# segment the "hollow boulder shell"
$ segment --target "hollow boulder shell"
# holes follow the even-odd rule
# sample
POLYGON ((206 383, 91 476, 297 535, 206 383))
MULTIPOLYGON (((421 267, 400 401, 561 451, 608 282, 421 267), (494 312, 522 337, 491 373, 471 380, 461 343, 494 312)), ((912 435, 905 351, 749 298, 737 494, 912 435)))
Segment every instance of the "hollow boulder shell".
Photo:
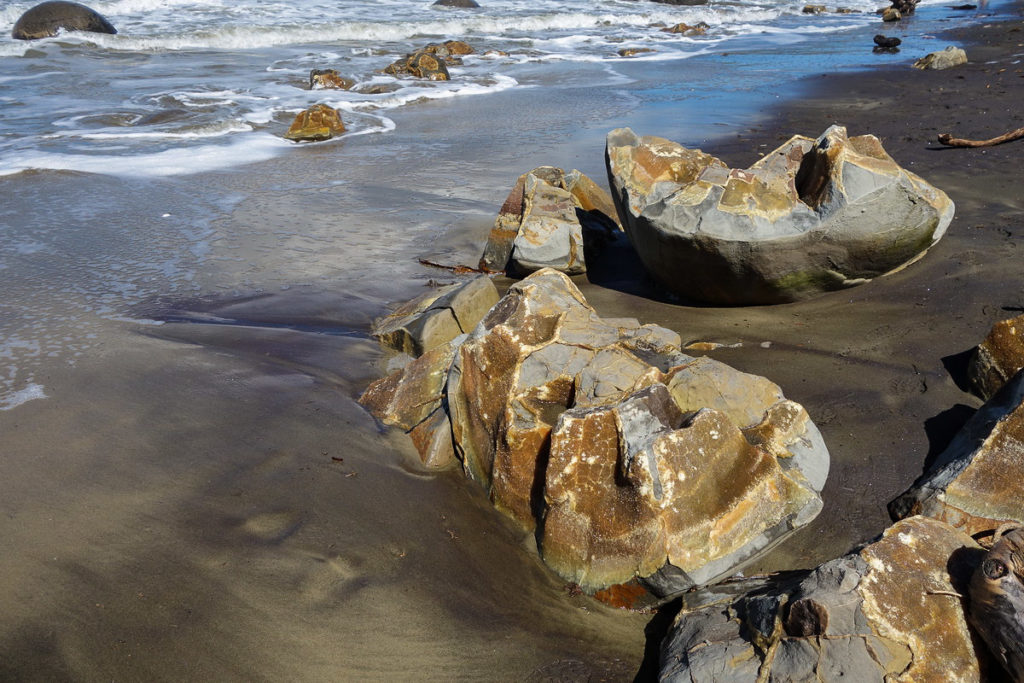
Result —
POLYGON ((868 281, 901 268, 918 258, 943 235, 953 216, 954 206, 946 194, 896 164, 873 135, 848 137, 845 128, 833 125, 816 140, 797 135, 747 169, 732 169, 713 156, 658 137, 640 137, 628 128, 613 130, 607 137, 606 160, 610 186, 620 220, 645 267, 670 290, 685 298, 726 305, 768 304, 795 301, 868 281))

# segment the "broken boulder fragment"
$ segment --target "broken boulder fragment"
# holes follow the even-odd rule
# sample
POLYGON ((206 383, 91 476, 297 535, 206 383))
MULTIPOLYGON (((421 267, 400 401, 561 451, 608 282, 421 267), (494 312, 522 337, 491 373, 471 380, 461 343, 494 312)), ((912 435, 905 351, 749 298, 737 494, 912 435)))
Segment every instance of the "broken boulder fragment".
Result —
POLYGON ((606 233, 620 229, 615 220, 614 205, 610 196, 588 177, 575 169, 567 173, 558 168, 546 166, 537 168, 520 176, 498 213, 480 261, 480 268, 491 272, 504 271, 523 276, 546 266, 570 274, 585 273, 584 241, 589 230, 606 233))
POLYGON ((827 562, 804 576, 739 581, 732 593, 712 589, 685 596, 685 605, 662 644, 659 680, 669 682, 715 681, 724 682, 779 681, 931 681, 972 682, 981 680, 988 656, 976 646, 966 621, 962 593, 983 551, 969 536, 934 519, 916 517, 896 523, 879 540, 852 554, 827 562), (746 584, 752 588, 748 593, 738 589, 746 584))
POLYGON ((948 46, 943 50, 931 53, 915 61, 912 66, 915 68, 923 70, 942 70, 955 67, 967 63, 967 55, 963 49, 952 46, 948 46))
POLYGON ((942 192, 899 166, 886 154, 878 139, 869 135, 848 138, 844 127, 832 126, 816 140, 797 135, 747 169, 731 169, 715 157, 658 137, 640 137, 627 128, 609 132, 606 153, 609 182, 620 220, 646 269, 671 291, 682 297, 726 305, 768 304, 794 301, 865 282, 899 269, 917 259, 943 235, 953 215, 953 202, 942 192))
POLYGON ((977 348, 970 361, 968 369, 968 375, 973 388, 981 397, 986 399, 992 396, 1015 374, 1024 367, 1024 314, 1015 318, 1001 321, 994 325, 985 339, 977 348))
POLYGON ((972 535, 1010 523, 1024 525, 1024 371, 1020 371, 970 419, 936 460, 929 472, 925 474, 905 493, 890 503, 889 510, 894 519, 921 514, 941 520, 972 535))
POLYGON ((481 275, 466 282, 438 288, 404 304, 390 314, 374 322, 371 333, 383 346, 417 357, 434 348, 450 341, 461 334, 470 332, 498 300, 498 292, 490 278, 485 275, 481 275))

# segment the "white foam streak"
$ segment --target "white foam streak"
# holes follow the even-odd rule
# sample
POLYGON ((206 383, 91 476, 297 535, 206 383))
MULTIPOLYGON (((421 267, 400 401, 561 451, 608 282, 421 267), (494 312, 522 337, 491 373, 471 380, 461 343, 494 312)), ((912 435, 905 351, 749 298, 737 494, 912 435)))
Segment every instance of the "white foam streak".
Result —
POLYGON ((6 158, 0 158, 0 176, 36 169, 60 170, 133 177, 164 177, 190 174, 228 168, 270 159, 292 144, 271 134, 248 134, 240 136, 231 145, 208 145, 170 149, 155 153, 126 156, 91 155, 32 151, 10 155, 6 158))
POLYGON ((40 399, 48 398, 45 393, 43 385, 35 383, 30 383, 29 385, 19 390, 0 393, 0 410, 10 410, 30 401, 40 399))

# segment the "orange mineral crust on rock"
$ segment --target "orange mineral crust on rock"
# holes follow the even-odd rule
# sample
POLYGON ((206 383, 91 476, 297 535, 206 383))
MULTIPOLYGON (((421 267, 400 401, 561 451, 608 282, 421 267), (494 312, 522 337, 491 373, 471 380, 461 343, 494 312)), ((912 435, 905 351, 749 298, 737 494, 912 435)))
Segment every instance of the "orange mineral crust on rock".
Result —
POLYGON ((298 114, 284 137, 294 141, 320 141, 329 139, 345 131, 344 125, 337 110, 323 104, 317 104, 298 114))
POLYGON ((893 680, 909 682, 940 681, 954 683, 980 681, 979 656, 966 623, 963 598, 958 594, 966 587, 962 583, 970 576, 951 576, 949 567, 957 567, 958 555, 980 552, 980 548, 969 536, 942 523, 925 517, 913 517, 895 524, 886 531, 881 540, 865 548, 860 554, 870 568, 857 589, 864 600, 863 611, 879 635, 897 642, 909 644, 912 654, 910 665, 893 680))
POLYGON ((1024 368, 1024 314, 1015 318, 1001 321, 994 325, 985 339, 978 347, 971 361, 970 374, 972 382, 978 393, 984 398, 990 397, 1017 372, 1024 368))

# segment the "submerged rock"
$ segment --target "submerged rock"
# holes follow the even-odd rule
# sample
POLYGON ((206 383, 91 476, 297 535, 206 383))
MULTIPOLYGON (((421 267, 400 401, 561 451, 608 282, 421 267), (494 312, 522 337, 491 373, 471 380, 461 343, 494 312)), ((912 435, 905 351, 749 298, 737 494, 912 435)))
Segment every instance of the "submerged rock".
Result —
POLYGON ((499 211, 480 261, 480 268, 489 271, 509 271, 514 274, 526 274, 548 266, 569 274, 578 274, 586 271, 584 248, 585 231, 594 230, 606 233, 617 229, 614 206, 610 196, 589 178, 575 169, 567 173, 558 168, 546 166, 537 168, 520 176, 499 211))
POLYGON ((344 125, 337 110, 325 104, 316 104, 298 114, 284 137, 294 141, 321 141, 329 139, 345 131, 344 125))
POLYGON ((729 575, 812 519, 821 508, 820 492, 828 472, 828 452, 803 407, 785 399, 777 385, 712 360, 691 358, 680 351, 677 333, 630 319, 601 319, 564 274, 546 268, 513 285, 469 335, 432 349, 400 371, 371 385, 360 400, 377 418, 410 432, 425 462, 445 462, 453 448, 467 476, 485 488, 494 505, 536 536, 542 558, 557 574, 591 592, 638 579, 657 596, 666 597, 729 575))
POLYGON ((793 301, 864 282, 899 269, 918 258, 943 235, 953 215, 953 202, 941 191, 894 163, 873 135, 848 138, 844 127, 832 126, 817 141, 797 135, 747 169, 731 169, 711 155, 656 137, 640 137, 628 129, 616 129, 608 135, 606 159, 612 193, 621 222, 645 267, 670 290, 683 297, 727 305, 767 304, 793 301))
POLYGON ((478 8, 481 6, 474 0, 437 0, 432 4, 435 6, 441 6, 461 8, 478 8))
POLYGON ((966 622, 962 594, 982 552, 972 538, 938 521, 918 516, 895 524, 880 539, 857 552, 823 564, 803 578, 747 582, 754 590, 690 596, 662 645, 660 680, 673 682, 830 681, 980 681, 986 653, 977 650, 966 622))
POLYGON ((968 374, 973 388, 981 397, 986 399, 992 396, 1014 375, 1024 367, 1024 315, 996 323, 982 343, 978 346, 969 363, 968 374))
POLYGON ((397 76, 410 75, 416 78, 438 81, 449 81, 450 77, 445 60, 424 49, 412 53, 386 67, 383 72, 397 76))
POLYGON ((1020 371, 968 421, 927 473, 918 480, 911 489, 890 503, 889 509, 894 519, 919 514, 939 519, 970 534, 992 530, 1007 522, 1024 526, 1024 371, 1020 371))
POLYGON ((920 59, 914 62, 913 67, 919 69, 941 70, 950 68, 964 64, 968 61, 966 53, 963 49, 953 46, 948 46, 943 50, 931 53, 920 59))
POLYGON ((61 0, 52 0, 35 6, 25 12, 16 22, 12 30, 12 38, 22 40, 31 40, 55 36, 61 31, 80 31, 111 34, 118 32, 109 21, 97 12, 82 4, 61 0))
POLYGON ((315 69, 310 71, 309 84, 310 89, 338 89, 349 90, 354 86, 355 82, 350 79, 342 77, 338 71, 334 69, 315 69))

